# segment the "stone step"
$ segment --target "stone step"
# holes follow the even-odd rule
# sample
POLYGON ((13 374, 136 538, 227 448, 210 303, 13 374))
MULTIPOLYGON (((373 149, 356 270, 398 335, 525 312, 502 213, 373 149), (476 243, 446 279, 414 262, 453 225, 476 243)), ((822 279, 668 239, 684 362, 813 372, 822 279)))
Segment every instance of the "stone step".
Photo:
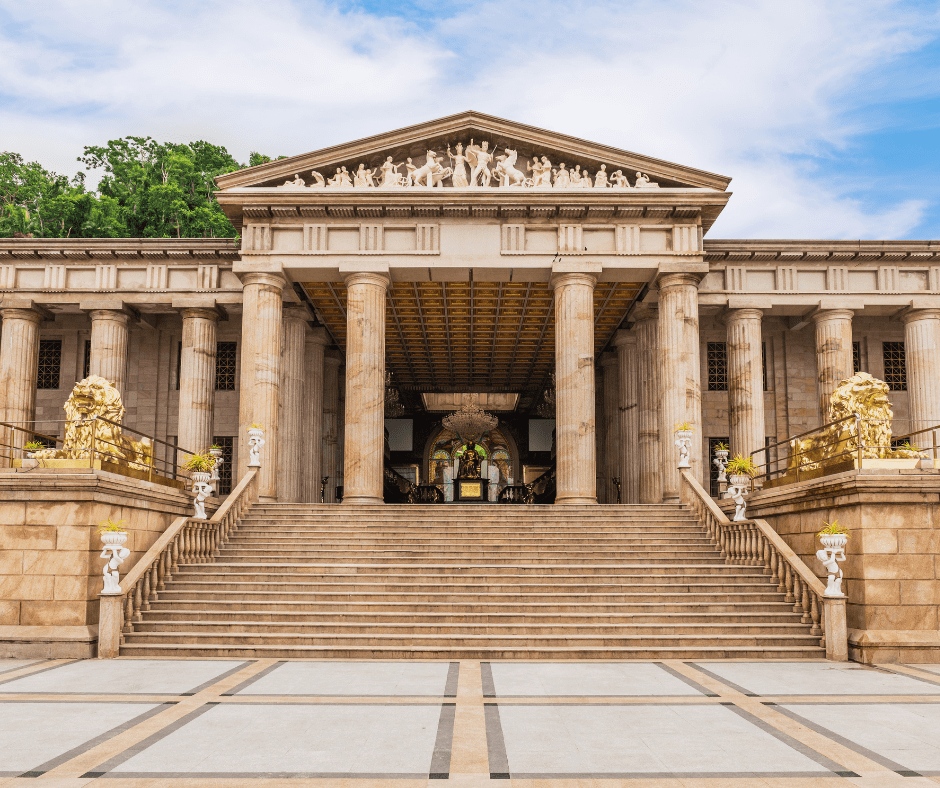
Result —
MULTIPOLYGON (((570 632, 562 634, 479 635, 438 633, 401 635, 369 632, 361 634, 348 634, 337 631, 324 632, 318 635, 299 633, 266 633, 261 631, 243 630, 228 633, 178 630, 153 632, 134 632, 125 636, 128 643, 162 643, 234 645, 238 646, 265 645, 395 646, 399 648, 419 646, 440 648, 445 645, 452 647, 484 646, 488 648, 539 647, 622 647, 667 648, 681 645, 714 646, 717 638, 714 632, 700 632, 685 634, 579 634, 578 628, 572 627, 570 632)), ((789 646, 818 647, 821 638, 809 634, 806 626, 805 634, 721 633, 721 644, 725 646, 789 646)))
POLYGON ((430 537, 412 534, 396 537, 373 534, 358 536, 348 534, 327 536, 307 536, 258 532, 237 532, 226 543, 227 547, 247 547, 256 549, 268 546, 315 545, 334 547, 342 545, 369 546, 396 546, 416 543, 431 547, 457 546, 478 547, 484 546, 519 547, 534 545, 550 545, 557 548, 578 547, 588 545, 595 547, 633 547, 694 546, 715 549, 714 544, 701 533, 684 535, 639 536, 633 537, 620 535, 571 537, 548 536, 538 537, 518 536, 501 538, 480 536, 472 541, 454 534, 430 537))

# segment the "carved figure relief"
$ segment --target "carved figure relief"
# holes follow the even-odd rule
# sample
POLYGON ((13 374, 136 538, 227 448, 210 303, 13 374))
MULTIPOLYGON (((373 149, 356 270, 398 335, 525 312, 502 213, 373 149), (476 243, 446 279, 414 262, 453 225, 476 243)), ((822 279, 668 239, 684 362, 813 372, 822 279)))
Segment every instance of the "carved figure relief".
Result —
POLYGON ((345 166, 337 167, 333 176, 327 179, 318 171, 311 171, 313 182, 308 185, 298 173, 277 188, 384 188, 430 187, 477 188, 481 187, 578 189, 583 188, 646 189, 660 187, 648 174, 637 171, 633 186, 621 168, 609 173, 607 164, 601 163, 594 174, 580 165, 567 166, 563 161, 555 168, 547 155, 535 155, 525 162, 525 172, 520 168, 518 150, 507 147, 500 153, 491 148, 488 139, 478 143, 472 138, 467 146, 459 142, 452 147, 448 143, 445 153, 440 154, 430 149, 426 151, 424 165, 418 166, 409 158, 397 163, 390 154, 380 166, 370 167, 362 162, 350 173, 345 166))

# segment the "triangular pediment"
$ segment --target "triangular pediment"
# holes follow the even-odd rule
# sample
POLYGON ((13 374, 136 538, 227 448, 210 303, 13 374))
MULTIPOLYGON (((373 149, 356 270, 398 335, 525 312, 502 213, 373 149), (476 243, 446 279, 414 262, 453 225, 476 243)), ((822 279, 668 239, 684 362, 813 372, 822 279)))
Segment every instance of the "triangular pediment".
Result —
MULTIPOLYGON (((435 151, 443 169, 454 163, 447 155, 448 145, 455 156, 459 143, 471 161, 464 165, 469 176, 473 157, 471 142, 478 148, 486 141, 488 152, 495 158, 490 164, 491 170, 507 149, 516 153, 515 169, 530 178, 532 172, 527 169, 534 157, 545 157, 556 171, 563 163, 568 170, 588 171, 593 179, 601 168, 612 178, 619 171, 623 185, 635 186, 638 171, 662 188, 726 190, 730 178, 476 112, 470 111, 402 129, 245 169, 217 177, 216 182, 222 190, 247 187, 277 188, 298 176, 308 186, 316 186, 320 177, 327 181, 344 168, 351 177, 361 165, 375 172, 376 184, 380 176, 380 168, 390 155, 402 175, 407 173, 407 158, 418 169, 426 164, 428 150, 435 151)), ((439 185, 454 186, 450 175, 439 185)))

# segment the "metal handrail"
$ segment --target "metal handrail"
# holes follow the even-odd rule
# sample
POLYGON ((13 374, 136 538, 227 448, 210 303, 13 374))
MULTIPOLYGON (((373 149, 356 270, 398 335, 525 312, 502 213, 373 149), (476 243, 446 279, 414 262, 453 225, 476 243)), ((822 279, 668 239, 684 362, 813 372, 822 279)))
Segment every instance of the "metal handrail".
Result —
MULTIPOLYGON (((822 433, 831 427, 853 420, 856 424, 856 436, 860 436, 861 432, 858 426, 861 420, 860 414, 854 413, 849 416, 829 422, 819 427, 811 429, 749 452, 749 457, 753 458, 758 454, 764 453, 765 463, 754 463, 758 469, 765 468, 763 472, 754 474, 752 478, 763 478, 768 480, 774 475, 787 473, 787 468, 770 470, 771 458, 771 451, 785 444, 790 450, 786 462, 788 463, 795 456, 805 455, 807 451, 799 451, 794 454, 792 450, 793 442, 811 435, 822 433)), ((835 459, 848 455, 858 454, 859 460, 861 456, 861 441, 859 438, 857 449, 851 449, 832 456, 830 459, 835 459)), ((797 465, 797 473, 799 473, 799 465, 797 465)), ((779 457, 775 462, 779 464, 779 457)))

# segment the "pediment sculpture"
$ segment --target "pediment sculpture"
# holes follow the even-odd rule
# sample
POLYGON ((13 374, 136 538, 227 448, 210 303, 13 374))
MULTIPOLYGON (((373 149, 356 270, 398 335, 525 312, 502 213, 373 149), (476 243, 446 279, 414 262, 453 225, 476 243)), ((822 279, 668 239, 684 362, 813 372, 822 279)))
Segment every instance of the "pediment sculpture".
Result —
POLYGON ((629 177, 621 168, 608 173, 608 165, 602 163, 594 173, 578 164, 569 167, 564 161, 555 166, 547 155, 534 155, 531 161, 520 162, 518 150, 511 148, 492 149, 488 141, 471 139, 467 145, 459 142, 452 148, 449 144, 443 152, 427 149, 422 162, 415 163, 409 156, 396 163, 391 155, 379 166, 370 168, 362 162, 350 173, 345 166, 337 167, 331 178, 316 170, 311 171, 312 182, 308 182, 298 174, 278 187, 286 189, 310 188, 339 189, 394 189, 414 187, 572 189, 611 189, 615 190, 659 188, 659 184, 651 179, 648 173, 635 172, 632 184, 629 177))

